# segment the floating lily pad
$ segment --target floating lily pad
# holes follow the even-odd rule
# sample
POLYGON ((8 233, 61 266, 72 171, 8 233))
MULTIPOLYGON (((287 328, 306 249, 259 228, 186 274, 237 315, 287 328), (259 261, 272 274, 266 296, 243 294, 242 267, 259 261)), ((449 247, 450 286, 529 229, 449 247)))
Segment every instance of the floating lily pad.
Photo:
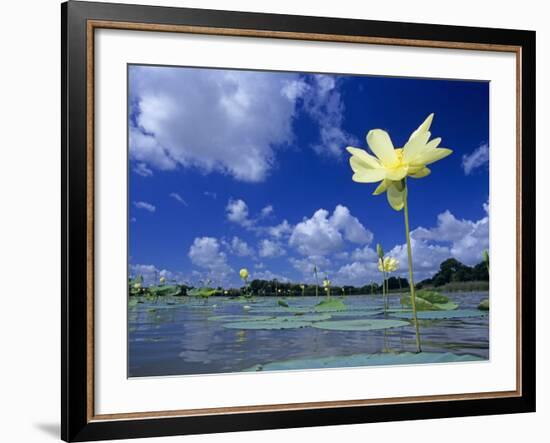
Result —
POLYGON ((259 308, 254 308, 250 311, 253 312, 262 314, 267 313, 267 314, 272 313, 276 314, 281 313, 286 313, 303 314, 310 313, 314 312, 313 309, 293 307, 286 308, 282 307, 257 307, 259 308))
POLYGON ((433 353, 425 352, 417 353, 403 352, 405 353, 393 354, 388 353, 380 354, 357 354, 346 356, 341 356, 297 359, 256 365, 245 370, 247 371, 260 371, 285 370, 355 367, 388 365, 440 363, 476 361, 485 360, 481 357, 469 354, 459 355, 451 353, 433 353))
POLYGON ((289 307, 288 303, 281 299, 280 298, 277 302, 278 305, 282 307, 287 308, 289 307))
POLYGON ((489 300, 490 299, 483 299, 478 306, 478 308, 479 310, 488 311, 490 307, 489 300))
POLYGON ((329 320, 332 316, 329 314, 295 314, 294 316, 290 317, 277 317, 280 319, 284 319, 290 321, 313 322, 329 320))
POLYGON ((247 321, 226 323, 222 325, 224 328, 235 329, 273 330, 282 329, 296 329, 310 326, 312 323, 308 321, 303 321, 295 319, 292 317, 280 317, 280 318, 261 321, 247 321))
POLYGON ((319 312, 341 311, 345 311, 347 308, 343 301, 336 298, 327 298, 313 307, 314 311, 319 312))
MULTIPOLYGON (((486 316, 488 313, 478 310, 453 310, 451 311, 431 311, 417 312, 417 318, 425 320, 448 319, 458 318, 479 317, 486 316)), ((412 313, 408 312, 407 313, 398 313, 392 314, 393 317, 397 317, 407 319, 412 319, 413 317, 412 313)))
MULTIPOLYGON (((442 296, 443 298, 436 297, 437 293, 428 293, 433 295, 431 298, 434 300, 440 300, 447 299, 447 302, 431 302, 419 296, 416 296, 415 301, 417 311, 434 311, 443 310, 447 311, 459 308, 457 304, 451 301, 446 297, 442 296)), ((401 298, 401 304, 407 307, 411 307, 411 300, 409 295, 406 295, 401 298)))
POLYGON ((422 299, 427 301, 433 304, 443 304, 449 302, 449 298, 443 295, 436 291, 420 290, 419 289, 416 293, 416 297, 422 298, 422 299))
POLYGON ((253 321, 261 321, 268 320, 274 317, 266 316, 240 315, 219 315, 217 316, 212 316, 207 318, 207 320, 212 321, 232 322, 253 321))
POLYGON ((376 319, 359 319, 355 320, 336 320, 319 322, 312 325, 313 327, 321 329, 340 331, 365 331, 385 329, 406 326, 410 324, 407 322, 398 320, 376 319))
POLYGON ((383 313, 383 309, 372 309, 368 310, 354 310, 340 311, 334 312, 331 314, 335 317, 370 317, 378 315, 383 313))

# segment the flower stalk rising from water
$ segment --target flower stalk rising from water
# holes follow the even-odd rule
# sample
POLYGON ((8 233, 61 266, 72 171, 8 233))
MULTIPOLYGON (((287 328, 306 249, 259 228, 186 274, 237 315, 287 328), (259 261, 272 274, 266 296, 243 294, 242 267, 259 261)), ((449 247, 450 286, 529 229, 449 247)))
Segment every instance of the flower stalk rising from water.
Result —
POLYGON ((384 309, 385 313, 389 305, 388 301, 389 289, 389 284, 388 277, 390 273, 396 271, 399 266, 399 262, 397 259, 390 257, 384 257, 382 253, 382 257, 379 257, 378 266, 379 271, 383 274, 383 291, 385 295, 384 300, 384 309))
POLYGON ((247 269, 246 268, 242 268, 241 270, 240 268, 239 275, 242 280, 243 280, 245 287, 245 295, 248 295, 248 281, 249 273, 247 269))
POLYGON ((374 192, 374 196, 386 192, 389 204, 396 211, 404 210, 404 217, 409 273, 409 281, 415 328, 417 352, 421 352, 421 346, 419 329, 416 311, 415 288, 413 277, 413 263, 410 236, 407 177, 422 178, 432 173, 427 166, 450 155, 452 150, 438 147, 441 141, 440 137, 430 140, 431 134, 429 130, 435 114, 430 114, 426 119, 411 135, 403 148, 395 148, 388 133, 380 129, 374 129, 369 131, 366 138, 368 144, 374 155, 369 154, 365 150, 349 146, 347 150, 351 154, 350 165, 354 173, 352 180, 361 183, 371 183, 380 182, 374 192))
POLYGON ((327 294, 327 295, 329 299, 331 295, 330 290, 331 283, 327 275, 323 281, 323 285, 324 289, 327 294))

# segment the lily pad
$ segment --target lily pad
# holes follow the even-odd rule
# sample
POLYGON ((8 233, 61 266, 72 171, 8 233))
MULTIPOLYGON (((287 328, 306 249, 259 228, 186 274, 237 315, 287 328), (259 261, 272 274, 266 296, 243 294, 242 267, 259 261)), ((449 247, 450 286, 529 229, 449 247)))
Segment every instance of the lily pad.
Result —
POLYGON ((334 312, 331 314, 335 317, 372 317, 383 313, 383 309, 373 309, 367 310, 369 309, 365 310, 354 310, 340 311, 334 312))
POLYGON ((226 323, 222 325, 224 328, 233 329, 241 329, 246 330, 250 329, 255 330, 266 330, 289 329, 296 329, 310 326, 313 323, 306 321, 294 320, 293 317, 280 317, 280 318, 261 321, 247 321, 226 323))
POLYGON ((314 311, 319 312, 341 311, 345 311, 347 308, 343 301, 336 298, 327 298, 313 307, 314 311))
MULTIPOLYGON (((416 296, 415 301, 417 311, 434 311, 443 310, 447 311, 459 308, 457 304, 449 300, 445 297, 449 301, 442 303, 433 303, 419 296, 416 296)), ((401 304, 407 307, 411 307, 411 303, 410 296, 406 295, 401 298, 401 304)), ((433 299, 441 299, 433 297, 433 299)))
POLYGON ((489 300, 490 299, 483 299, 478 306, 478 308, 479 310, 488 311, 490 307, 489 300))
POLYGON ((411 323, 399 320, 377 319, 359 319, 357 320, 336 320, 319 322, 312 325, 313 327, 321 329, 340 331, 365 331, 385 329, 407 326, 411 323))
POLYGON ((262 321, 267 320, 274 317, 265 316, 241 315, 220 315, 216 316, 212 316, 207 318, 207 320, 212 321, 232 322, 253 321, 262 321))
POLYGON ((479 361, 484 359, 478 356, 469 354, 459 355, 451 353, 433 353, 427 352, 415 353, 405 352, 397 354, 386 353, 380 354, 357 354, 346 356, 340 356, 297 359, 256 365, 245 370, 248 371, 261 371, 284 370, 311 369, 374 366, 384 366, 405 364, 409 365, 416 364, 479 361))
POLYGON ((444 303, 442 304, 449 302, 449 298, 443 295, 436 291, 420 290, 416 292, 416 296, 433 304, 437 304, 444 303))
MULTIPOLYGON (((448 319, 458 318, 481 317, 488 314, 479 310, 452 310, 450 311, 431 311, 417 312, 417 318, 425 320, 448 319)), ((393 317, 397 317, 407 319, 412 319, 413 317, 412 313, 408 312, 408 313, 398 313, 392 314, 393 317)))

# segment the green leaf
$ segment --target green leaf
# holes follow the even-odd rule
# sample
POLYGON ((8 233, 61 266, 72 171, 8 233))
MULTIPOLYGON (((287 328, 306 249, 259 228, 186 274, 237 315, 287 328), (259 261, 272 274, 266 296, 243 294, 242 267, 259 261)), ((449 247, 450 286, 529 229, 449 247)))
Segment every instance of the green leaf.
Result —
POLYGON ((359 319, 357 320, 336 320, 319 322, 312 325, 313 327, 321 329, 339 331, 365 331, 386 329, 407 326, 411 324, 408 322, 398 320, 378 319, 359 319))
POLYGON ((459 355, 451 353, 436 353, 424 352, 418 353, 404 352, 396 354, 391 353, 369 354, 357 354, 345 356, 336 356, 313 358, 303 358, 255 365, 245 370, 248 371, 261 371, 307 369, 338 368, 349 367, 380 366, 389 366, 405 364, 409 365, 414 364, 431 364, 455 362, 475 361, 486 360, 478 356, 469 354, 459 355))
POLYGON ((340 300, 336 298, 327 298, 316 305, 313 309, 314 311, 319 312, 341 311, 345 311, 347 308, 345 304, 340 300))
POLYGON ((279 299, 277 302, 278 305, 282 307, 288 308, 289 307, 288 303, 287 303, 283 300, 279 299))
POLYGON ((261 321, 268 320, 274 317, 266 316, 242 315, 219 315, 217 316, 212 316, 207 318, 208 321, 235 322, 248 321, 261 321))
POLYGON ((489 299, 483 299, 478 306, 478 309, 481 310, 485 311, 489 311, 490 306, 489 299))
POLYGON ((287 318, 281 318, 262 321, 247 321, 226 323, 222 325, 225 328, 231 329, 254 330, 266 330, 289 329, 296 329, 310 326, 313 323, 306 321, 293 320, 291 316, 287 318))
MULTIPOLYGON (((417 312, 417 318, 420 319, 430 320, 459 318, 478 317, 486 316, 488 313, 477 310, 452 310, 450 311, 433 311, 417 312)), ((412 319, 413 317, 412 313, 395 313, 390 316, 395 317, 407 319, 412 319)))

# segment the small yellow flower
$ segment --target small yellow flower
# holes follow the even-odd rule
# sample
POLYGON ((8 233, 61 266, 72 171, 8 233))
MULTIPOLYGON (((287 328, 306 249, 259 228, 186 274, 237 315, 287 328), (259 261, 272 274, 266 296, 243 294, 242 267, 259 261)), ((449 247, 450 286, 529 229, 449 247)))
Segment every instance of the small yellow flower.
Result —
POLYGON ((378 264, 378 268, 380 272, 393 272, 397 270, 399 266, 399 262, 397 259, 390 257, 385 257, 383 260, 379 258, 378 264))
POLYGON ((134 289, 141 289, 141 283, 137 282, 139 283, 136 283, 133 285, 134 289))
POLYGON ((430 174, 430 169, 426 166, 450 155, 452 150, 445 148, 437 148, 442 139, 438 138, 429 141, 431 134, 429 130, 434 114, 432 113, 426 119, 411 135, 404 147, 395 149, 388 133, 380 129, 374 129, 369 131, 366 138, 368 144, 375 156, 368 154, 365 150, 353 147, 347 147, 348 152, 353 155, 350 159, 351 168, 354 172, 352 179, 357 182, 364 183, 370 183, 381 182, 374 192, 375 196, 387 191, 387 198, 392 208, 399 211, 404 208, 404 199, 405 187, 402 180, 408 176, 415 178, 423 178, 430 174))
POLYGON ((163 275, 159 280, 161 285, 163 285, 166 281, 166 279, 163 275))
POLYGON ((247 269, 246 268, 242 268, 239 272, 239 273, 241 279, 246 281, 248 279, 249 273, 247 269))
POLYGON ((328 278, 325 278, 323 281, 323 285, 325 289, 325 290, 330 287, 331 282, 330 281, 328 278))

